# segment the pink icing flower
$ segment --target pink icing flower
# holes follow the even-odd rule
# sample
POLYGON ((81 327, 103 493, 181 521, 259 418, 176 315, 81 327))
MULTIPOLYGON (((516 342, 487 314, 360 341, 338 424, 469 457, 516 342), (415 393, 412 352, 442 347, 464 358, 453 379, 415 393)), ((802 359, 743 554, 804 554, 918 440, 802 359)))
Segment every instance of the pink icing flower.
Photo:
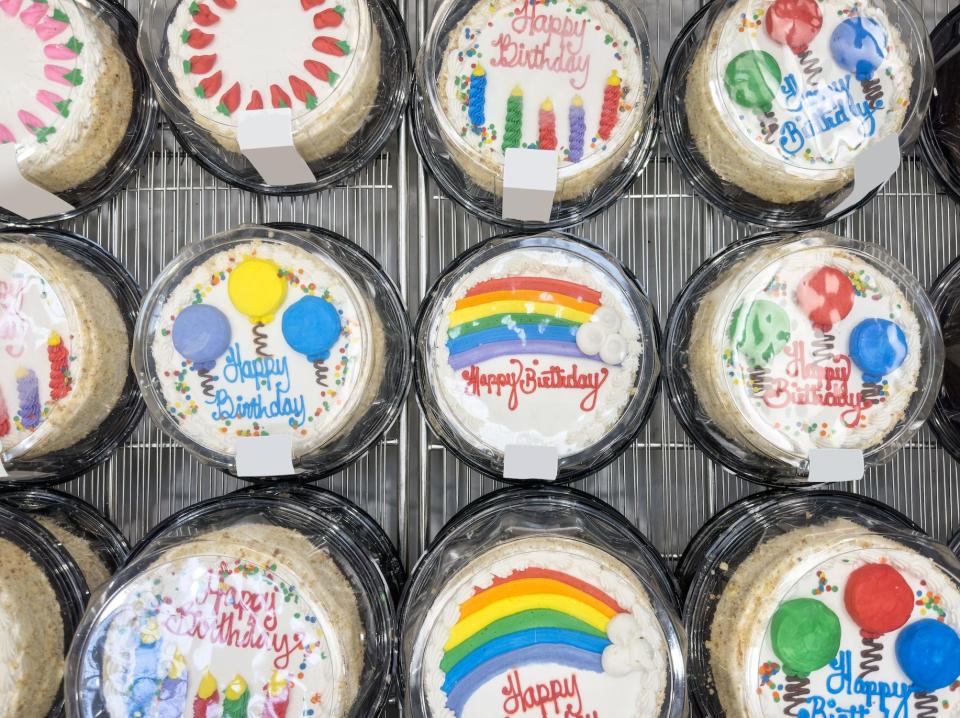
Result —
POLYGON ((47 41, 63 32, 68 26, 67 24, 49 17, 45 17, 35 26, 35 31, 42 41, 47 41))
POLYGON ((46 15, 48 5, 44 2, 33 2, 30 6, 21 13, 20 18, 23 23, 28 27, 34 28, 46 15))
POLYGON ((77 53, 64 44, 49 44, 44 47, 44 52, 47 58, 55 60, 71 60, 77 57, 77 53))
POLYGON ((19 10, 23 0, 0 0, 0 10, 10 16, 15 16, 19 10))
POLYGON ((68 69, 61 66, 53 65, 46 65, 44 69, 45 76, 50 80, 66 86, 70 86, 73 84, 65 77, 69 71, 68 69))
POLYGON ((55 113, 59 114, 61 110, 57 107, 57 103, 62 103, 64 99, 54 93, 47 90, 39 90, 35 98, 43 105, 55 113))
POLYGON ((25 110, 21 110, 17 113, 20 120, 28 130, 33 131, 44 127, 44 122, 31 113, 25 110))
POLYGON ((0 123, 0 144, 3 144, 15 142, 15 138, 12 132, 4 125, 0 123))

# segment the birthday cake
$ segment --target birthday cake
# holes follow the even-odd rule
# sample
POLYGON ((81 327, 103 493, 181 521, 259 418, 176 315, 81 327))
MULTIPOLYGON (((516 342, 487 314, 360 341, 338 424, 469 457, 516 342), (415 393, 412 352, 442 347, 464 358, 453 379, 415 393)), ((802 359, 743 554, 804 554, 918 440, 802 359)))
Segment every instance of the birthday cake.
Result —
POLYGON ((76 261, 46 244, 21 237, 0 243, 0 448, 7 458, 34 459, 72 446, 99 428, 119 400, 128 372, 128 330, 117 303, 102 282, 76 261))
POLYGON ((0 718, 43 717, 53 709, 62 679, 65 648, 60 602, 46 574, 27 552, 10 541, 0 537, 0 625, 3 629, 3 638, 0 642, 0 693, 3 697, 0 707, 0 718))
POLYGON ((900 132, 909 106, 912 81, 911 55, 884 4, 866 0, 739 0, 719 13, 689 72, 686 93, 687 122, 697 149, 720 177, 769 202, 783 204, 812 200, 834 193, 852 182, 855 158, 879 139, 900 132))
POLYGON ((708 647, 716 691, 726 715, 747 718, 770 716, 948 716, 960 714, 960 701, 955 700, 960 672, 960 638, 957 634, 960 605, 958 586, 933 561, 891 538, 881 536, 847 520, 838 519, 826 524, 794 529, 760 545, 733 572, 719 599, 710 630, 708 647))
POLYGON ((232 456, 237 437, 291 434, 295 456, 302 456, 340 436, 362 416, 377 389, 384 359, 379 320, 371 313, 365 296, 351 278, 320 251, 309 251, 296 244, 265 239, 237 244, 192 266, 187 273, 167 294, 154 327, 151 349, 166 411, 186 436, 208 449, 232 456))
POLYGON ((632 148, 644 121, 646 93, 651 92, 637 38, 613 6, 602 0, 480 0, 446 37, 437 84, 440 104, 448 127, 443 139, 454 160, 480 188, 499 195, 506 149, 513 148, 556 150, 558 168, 557 199, 570 199, 586 194, 617 169, 632 148))
POLYGON ((506 251, 459 278, 443 296, 429 335, 431 382, 444 414, 472 442, 500 454, 508 444, 555 446, 562 457, 577 453, 600 441, 617 423, 634 394, 643 346, 636 311, 606 273, 574 253, 558 249, 523 248, 506 251))
POLYGON ((299 152, 309 163, 339 151, 360 129, 373 109, 381 74, 379 35, 365 0, 340 0, 326 4, 325 0, 213 0, 209 3, 183 0, 172 16, 166 33, 169 46, 168 70, 182 101, 196 122, 228 151, 238 152, 238 112, 268 108, 291 108, 293 119, 293 140, 299 152))
POLYGON ((263 523, 252 523, 205 533, 162 553, 152 565, 125 585, 112 600, 100 674, 100 690, 109 718, 185 716, 196 718, 304 718, 311 716, 338 718, 349 715, 363 674, 363 628, 354 589, 329 554, 295 531, 263 523))
POLYGON ((667 683, 667 644, 646 590, 627 567, 605 552, 579 541, 555 537, 513 539, 481 555, 455 574, 441 590, 424 624, 429 632, 423 659, 424 689, 432 718, 484 718, 491 716, 646 718, 660 715, 667 683))
POLYGON ((89 9, 68 0, 3 0, 0 4, 0 66, 6 68, 0 76, 0 144, 13 142, 18 144, 18 163, 22 174, 34 183, 54 192, 69 190, 86 182, 106 168, 125 134, 131 117, 133 100, 130 69, 112 30, 89 9))
POLYGON ((77 534, 53 518, 33 514, 32 518, 40 524, 57 539, 81 570, 88 587, 92 591, 96 590, 110 578, 111 571, 91 544, 89 540, 77 534))
POLYGON ((857 448, 865 451, 880 445, 903 419, 918 386, 923 340, 919 323, 898 283, 861 255, 830 244, 830 235, 808 233, 802 245, 778 243, 759 248, 721 273, 696 306, 689 343, 689 374, 697 397, 709 420, 731 439, 767 457, 797 465, 804 461, 812 448, 857 448))

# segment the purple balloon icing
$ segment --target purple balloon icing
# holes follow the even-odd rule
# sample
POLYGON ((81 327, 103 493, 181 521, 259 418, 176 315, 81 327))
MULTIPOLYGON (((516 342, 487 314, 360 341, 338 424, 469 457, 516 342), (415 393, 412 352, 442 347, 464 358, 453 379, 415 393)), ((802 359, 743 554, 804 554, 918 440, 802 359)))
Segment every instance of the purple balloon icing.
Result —
POLYGON ((229 347, 232 336, 230 324, 225 314, 215 307, 204 304, 195 304, 189 306, 178 315, 172 328, 172 338, 174 346, 181 355, 192 362, 197 371, 210 370, 229 347))

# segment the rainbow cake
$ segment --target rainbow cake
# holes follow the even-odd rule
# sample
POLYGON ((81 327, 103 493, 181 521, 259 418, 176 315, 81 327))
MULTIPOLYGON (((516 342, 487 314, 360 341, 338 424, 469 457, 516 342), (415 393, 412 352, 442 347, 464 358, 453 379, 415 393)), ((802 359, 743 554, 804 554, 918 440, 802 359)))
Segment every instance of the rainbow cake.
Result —
POLYGON ((845 519, 836 519, 828 523, 793 529, 758 546, 731 574, 717 602, 707 645, 716 692, 726 716, 745 718, 785 716, 960 716, 960 701, 955 699, 960 673, 960 594, 955 577, 949 577, 935 562, 891 538, 881 536, 845 519))
POLYGON ((105 285, 78 262, 46 244, 19 235, 9 241, 0 241, 0 448, 5 459, 34 459, 71 447, 99 428, 118 402, 128 374, 129 331, 117 303, 105 285))
POLYGON ((556 150, 558 171, 557 199, 569 199, 587 194, 622 164, 643 129, 651 83, 635 33, 623 20, 618 9, 602 0, 480 0, 440 43, 444 46, 437 82, 444 142, 453 159, 480 188, 499 195, 505 154, 508 148, 556 150))
POLYGON ((635 391, 642 346, 637 314, 622 290, 598 267, 563 249, 519 248, 502 253, 459 278, 444 295, 429 336, 431 380, 443 413, 470 442, 500 454, 508 444, 556 446, 561 457, 575 454, 598 442, 616 426, 635 391))
POLYGON ((765 244, 721 273, 705 295, 697 301, 688 348, 690 381, 707 419, 738 445, 772 459, 799 466, 813 448, 854 448, 866 451, 878 447, 903 421, 917 388, 923 347, 919 322, 897 281, 859 254, 831 244, 830 235, 809 233, 801 247, 794 243, 765 244))
POLYGON ((317 0, 214 0, 208 2, 181 0, 171 17, 167 31, 169 49, 167 70, 181 100, 195 122, 228 151, 239 152, 237 137, 239 112, 269 108, 291 108, 293 116, 293 140, 299 152, 309 163, 337 152, 358 132, 374 107, 381 74, 379 34, 365 0, 339 0, 335 4, 317 0))
POLYGON ((151 350, 166 412, 185 436, 208 450, 232 456, 237 437, 292 434, 294 455, 300 457, 344 435, 364 413, 378 388, 383 366, 383 333, 366 297, 349 276, 320 250, 310 251, 296 244, 265 239, 237 244, 189 267, 185 276, 167 293, 153 330, 151 350))
POLYGON ((66 191, 85 183, 106 168, 124 136, 132 114, 133 93, 130 69, 111 28, 88 7, 66 0, 3 0, 0 4, 0 66, 7 68, 0 75, 0 143, 17 143, 19 171, 29 180, 53 192, 66 191))
POLYGON ((205 533, 168 550, 113 596, 100 670, 100 693, 109 718, 140 716, 211 718, 305 718, 309 716, 338 718, 348 715, 357 695, 363 670, 362 626, 355 591, 333 559, 298 532, 264 523, 250 523, 205 533))
POLYGON ((647 592, 630 569, 605 552, 579 541, 556 537, 510 540, 479 556, 451 577, 440 591, 424 623, 428 635, 423 661, 424 689, 432 718, 484 718, 495 715, 559 718, 563 716, 646 718, 660 715, 667 683, 667 644, 647 592))
POLYGON ((696 148, 719 177, 768 202, 783 204, 820 199, 852 183, 855 159, 878 139, 899 132, 907 116, 913 79, 910 53, 884 3, 867 0, 741 0, 723 5, 689 70, 685 97, 687 121, 696 148))

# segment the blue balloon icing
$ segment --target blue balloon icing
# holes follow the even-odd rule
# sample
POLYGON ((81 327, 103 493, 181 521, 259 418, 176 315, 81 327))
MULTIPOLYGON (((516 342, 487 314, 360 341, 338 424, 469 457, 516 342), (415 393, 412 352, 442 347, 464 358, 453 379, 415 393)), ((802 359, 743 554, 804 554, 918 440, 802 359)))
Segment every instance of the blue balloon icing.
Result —
POLYGON ((212 369, 217 361, 226 351, 230 344, 232 336, 231 328, 228 318, 218 308, 205 304, 193 304, 184 309, 176 318, 172 330, 172 339, 175 349, 184 357, 193 363, 195 369, 199 371, 212 369))
POLYGON ((317 296, 306 296, 285 310, 282 319, 282 332, 287 343, 296 351, 306 355, 309 361, 325 360, 330 356, 330 351, 342 331, 341 319, 337 310, 329 301, 317 296))
POLYGON ((870 80, 883 62, 887 40, 886 31, 880 23, 872 18, 852 17, 839 24, 831 36, 830 49, 834 60, 847 71, 854 73, 858 81, 870 80))
POLYGON ((908 351, 907 339, 902 329, 895 323, 885 319, 866 319, 859 323, 853 330, 850 337, 850 357, 863 373, 863 381, 875 383, 880 382, 884 376, 898 368, 906 358, 908 351))
POLYGON ((895 652, 901 668, 913 684, 912 688, 919 692, 932 692, 951 685, 960 675, 960 637, 952 627, 933 619, 923 619, 907 626, 901 631, 896 640, 895 652))

